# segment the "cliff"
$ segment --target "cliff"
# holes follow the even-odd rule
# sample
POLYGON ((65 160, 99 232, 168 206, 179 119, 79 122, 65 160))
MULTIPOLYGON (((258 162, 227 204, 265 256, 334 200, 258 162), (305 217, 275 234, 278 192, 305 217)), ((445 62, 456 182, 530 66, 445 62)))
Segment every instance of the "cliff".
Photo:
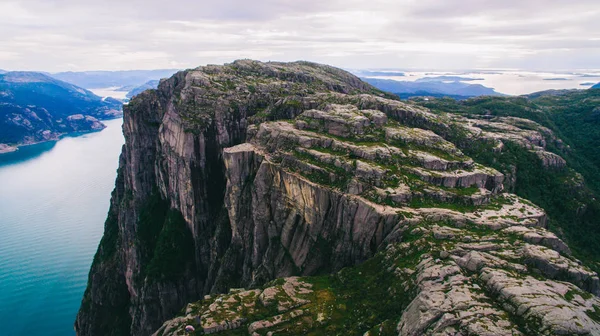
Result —
POLYGON ((513 118, 489 118, 433 113, 425 108, 398 101, 341 70, 312 63, 263 63, 243 60, 222 66, 208 66, 177 73, 154 90, 142 92, 125 109, 124 122, 125 144, 102 240, 93 262, 88 285, 75 325, 78 335, 117 335, 182 334, 185 325, 194 325, 198 333, 231 332, 238 334, 362 333, 415 335, 428 334, 469 334, 512 335, 536 333, 599 334, 600 285, 597 275, 574 258, 568 246, 546 228, 546 211, 509 192, 518 181, 492 168, 481 165, 465 154, 463 148, 481 147, 500 154, 509 143, 534 155, 550 169, 566 169, 563 158, 547 151, 546 146, 559 141, 547 127, 513 118), (181 316, 169 321, 185 306, 181 316))

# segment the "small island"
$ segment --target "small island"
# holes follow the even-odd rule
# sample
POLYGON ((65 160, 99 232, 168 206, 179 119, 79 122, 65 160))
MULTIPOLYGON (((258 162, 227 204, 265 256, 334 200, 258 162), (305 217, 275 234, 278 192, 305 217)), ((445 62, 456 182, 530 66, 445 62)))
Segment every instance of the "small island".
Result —
POLYGON ((4 144, 0 144, 0 154, 8 153, 16 151, 19 148, 12 146, 11 146, 4 144))

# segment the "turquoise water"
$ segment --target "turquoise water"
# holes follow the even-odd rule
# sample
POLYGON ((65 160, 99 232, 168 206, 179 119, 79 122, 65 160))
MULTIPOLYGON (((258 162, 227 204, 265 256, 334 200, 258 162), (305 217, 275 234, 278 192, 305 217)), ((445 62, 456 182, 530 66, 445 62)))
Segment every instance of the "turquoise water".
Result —
POLYGON ((0 335, 74 335, 73 324, 87 281, 87 276, 92 259, 103 232, 103 225, 109 205, 110 194, 114 186, 119 155, 124 141, 121 129, 122 118, 104 122, 108 127, 100 132, 65 138, 59 141, 24 147, 15 153, 0 155, 0 335))

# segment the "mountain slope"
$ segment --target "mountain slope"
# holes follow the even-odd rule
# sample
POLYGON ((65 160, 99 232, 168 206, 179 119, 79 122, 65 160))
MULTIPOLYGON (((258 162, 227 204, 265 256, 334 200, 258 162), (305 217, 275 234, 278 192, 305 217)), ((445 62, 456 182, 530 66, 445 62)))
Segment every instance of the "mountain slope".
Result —
POLYGON ((514 150, 534 157, 545 172, 570 171, 562 157, 547 150, 560 142, 553 132, 535 122, 438 113, 381 92, 344 71, 315 63, 263 63, 246 60, 222 66, 208 66, 177 73, 154 89, 139 94, 125 108, 124 123, 125 143, 103 237, 90 272, 89 281, 75 325, 78 335, 180 335, 189 323, 197 329, 196 334, 220 332, 227 334, 365 334, 486 334, 507 335, 567 333, 600 335, 600 283, 596 274, 574 258, 568 245, 546 229, 547 212, 527 200, 510 193, 518 183, 511 175, 477 162, 486 154, 499 157, 514 150), (169 321, 180 311, 183 315, 169 321))
POLYGON ((121 115, 121 103, 113 99, 103 99, 86 90, 50 77, 44 74, 31 72, 9 72, 0 75, 0 143, 11 145, 16 145, 32 143, 49 140, 55 140, 61 135, 68 132, 100 130, 104 127, 99 120, 117 117, 121 115))
POLYGON ((595 89, 600 89, 600 83, 594 85, 590 88, 595 89))
POLYGON ((527 198, 546 209, 550 216, 550 225, 565 238, 578 255, 594 262, 590 265, 597 271, 600 270, 600 246, 596 243, 600 238, 600 180, 599 176, 600 166, 599 146, 600 142, 598 111, 600 104, 600 92, 596 90, 577 90, 548 95, 532 95, 533 99, 522 97, 482 97, 458 102, 450 99, 423 101, 419 103, 437 113, 449 113, 493 119, 518 118, 514 120, 522 127, 531 128, 530 121, 535 121, 554 134, 557 140, 546 143, 547 149, 563 158, 569 169, 547 170, 536 157, 517 148, 509 148, 500 156, 478 148, 466 148, 479 162, 493 166, 506 174, 512 175, 517 182, 514 187, 516 194, 527 198))

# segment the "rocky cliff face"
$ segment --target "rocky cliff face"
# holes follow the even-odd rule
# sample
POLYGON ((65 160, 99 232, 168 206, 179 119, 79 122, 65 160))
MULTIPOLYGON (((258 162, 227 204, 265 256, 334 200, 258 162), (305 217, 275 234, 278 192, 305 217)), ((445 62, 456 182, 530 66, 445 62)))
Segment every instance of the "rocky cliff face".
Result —
POLYGON ((534 123, 524 127, 518 119, 490 120, 433 114, 426 109, 394 100, 342 70, 310 63, 266 63, 239 61, 223 66, 209 66, 178 73, 154 90, 141 93, 125 108, 124 129, 126 140, 104 234, 90 273, 89 282, 75 326, 79 335, 119 335, 180 334, 188 323, 204 334, 232 330, 245 334, 282 333, 295 334, 316 331, 390 334, 518 334, 535 332, 577 334, 599 334, 600 287, 597 275, 577 262, 564 242, 545 229, 546 213, 528 201, 507 193, 504 174, 474 162, 459 149, 483 143, 499 153, 507 141, 536 153, 551 169, 564 169, 564 160, 544 149, 548 141, 557 141, 550 131, 534 123), (354 308, 356 292, 374 296, 354 308), (188 306, 183 316, 163 324, 186 305, 204 299, 188 306), (224 296, 216 295, 237 287, 263 288, 249 291, 235 290, 224 296), (303 276, 270 283, 275 278, 303 276))

